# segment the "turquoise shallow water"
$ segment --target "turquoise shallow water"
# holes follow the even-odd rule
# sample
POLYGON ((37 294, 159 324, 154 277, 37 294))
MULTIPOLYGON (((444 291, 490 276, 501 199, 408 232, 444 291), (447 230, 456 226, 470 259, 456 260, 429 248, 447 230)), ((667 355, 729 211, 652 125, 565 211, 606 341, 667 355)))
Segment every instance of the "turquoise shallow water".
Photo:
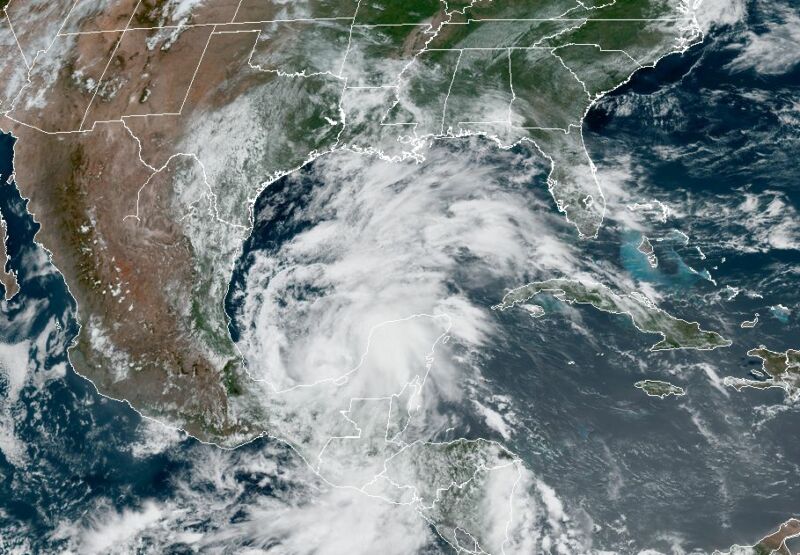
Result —
POLYGON ((676 250, 684 245, 680 237, 676 237, 674 233, 666 236, 660 241, 651 238, 657 261, 655 268, 650 263, 646 255, 638 250, 642 240, 642 233, 634 231, 623 231, 620 238, 621 242, 619 253, 620 262, 631 278, 639 282, 646 282, 673 291, 690 288, 700 280, 707 280, 709 273, 704 269, 699 270, 690 266, 676 250))
MULTIPOLYGON (((636 166, 635 183, 644 198, 655 197, 680 208, 682 216, 648 232, 660 261, 654 270, 636 249, 642 235, 610 222, 596 242, 585 247, 591 257, 662 294, 665 308, 723 329, 735 342, 733 349, 708 353, 649 354, 647 348, 658 338, 640 335, 626 320, 580 308, 580 324, 591 336, 580 334, 556 302, 545 303, 548 315, 536 321, 519 311, 497 317, 505 338, 502 349, 487 349, 486 371, 497 391, 513 401, 520 431, 509 443, 574 511, 584 511, 597 526, 595 546, 627 553, 649 546, 667 551, 675 537, 699 552, 755 539, 798 510, 800 450, 792 432, 800 427, 798 410, 784 406, 779 390, 725 395, 710 381, 707 367, 722 375, 744 376, 759 364, 743 353, 761 342, 774 349, 799 348, 800 260, 797 249, 736 249, 727 237, 751 241, 755 232, 738 219, 720 216, 742 199, 743 191, 757 195, 780 193, 789 207, 800 209, 800 172, 796 164, 800 130, 780 119, 780 107, 799 92, 800 74, 796 69, 773 77, 724 69, 741 45, 741 32, 762 26, 757 10, 743 28, 725 30, 686 54, 665 59, 656 69, 643 72, 592 111, 586 125, 586 141, 598 166, 613 167, 624 153, 636 166), (687 389, 687 396, 663 401, 646 397, 632 383, 642 378, 667 379, 687 389), (762 320, 753 331, 738 328, 740 321, 759 311, 762 320), (721 209, 700 215, 694 210, 704 203, 721 209), (687 246, 674 236, 675 227, 691 238, 687 246), (668 147, 679 154, 666 158, 653 154, 668 147), (769 310, 780 303, 790 312, 769 310)), ((229 454, 178 436, 151 453, 141 447, 149 427, 128 405, 105 399, 66 366, 66 347, 76 334, 75 307, 64 284, 33 240, 36 226, 14 186, 0 188, 0 210, 9 225, 10 266, 18 272, 21 293, 1 309, 0 328, 5 345, 30 340, 30 372, 42 378, 25 385, 14 402, 1 404, 6 422, 12 422, 17 458, 0 455, 0 551, 14 546, 33 552, 53 552, 66 544, 56 531, 65 523, 82 523, 95 514, 139 509, 152 502, 192 508, 192 515, 171 522, 175 529, 143 538, 141 552, 190 553, 192 549, 179 533, 232 529, 255 518, 249 510, 266 499, 291 502, 292 492, 306 487, 285 469, 300 475, 298 462, 287 449, 265 439, 229 454), (230 485, 202 478, 211 455, 223 466, 230 485), (281 471, 253 470, 252 460, 276 462, 281 471)), ((254 231, 231 289, 242 285, 248 250, 268 248, 297 231, 278 226, 292 214, 290 206, 254 231)), ((11 174, 12 138, 0 137, 0 183, 11 174)), ((474 435, 493 434, 477 418, 464 416, 474 435)), ((498 301, 495 290, 471 293, 488 305, 498 301)), ((0 398, 7 400, 10 385, 0 377, 0 398)), ((234 533, 230 544, 242 550, 247 542, 234 533)), ((273 199, 268 193, 258 201, 263 208, 273 199)), ((227 309, 237 312, 233 295, 227 309)), ((430 552, 446 550, 435 543, 430 552)))

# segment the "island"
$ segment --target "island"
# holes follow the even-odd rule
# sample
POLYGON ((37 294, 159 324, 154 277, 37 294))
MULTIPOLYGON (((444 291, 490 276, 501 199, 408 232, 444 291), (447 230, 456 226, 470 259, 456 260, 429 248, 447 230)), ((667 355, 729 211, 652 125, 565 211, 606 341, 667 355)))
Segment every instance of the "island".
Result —
POLYGON ((745 320, 741 322, 740 327, 743 329, 751 329, 755 327, 758 323, 759 321, 759 313, 755 313, 754 318, 751 320, 745 320))
MULTIPOLYGON (((254 224, 256 202, 303 169, 336 156, 351 156, 354 165, 393 163, 399 174, 413 175, 434 145, 511 148, 520 144, 549 168, 540 185, 580 237, 596 237, 606 210, 600 181, 583 139, 582 124, 593 105, 640 70, 700 42, 703 35, 692 4, 677 0, 495 2, 488 0, 385 0, 172 2, 168 0, 100 2, 54 0, 45 2, 0 2, 4 17, 0 21, 0 129, 13 133, 16 183, 41 227, 36 238, 49 252, 75 300, 80 332, 70 347, 70 364, 105 396, 126 401, 139 412, 208 442, 232 448, 267 434, 291 445, 319 475, 336 487, 375 488, 383 498, 409 491, 426 492, 410 499, 450 543, 499 552, 514 534, 511 512, 495 523, 493 510, 474 515, 450 480, 466 458, 476 461, 468 495, 478 507, 527 493, 512 487, 523 466, 492 442, 453 443, 449 451, 431 440, 440 421, 427 411, 426 362, 451 326, 444 316, 415 315, 357 331, 425 337, 418 374, 395 376, 364 346, 364 364, 351 369, 343 362, 318 379, 319 364, 291 364, 291 386, 274 385, 275 371, 264 357, 246 357, 247 345, 236 343, 226 303, 234 270, 254 224), (406 476, 390 466, 407 452, 423 463, 406 476), (419 433, 422 439, 403 437, 403 431, 419 433)), ((610 307, 626 308, 643 329, 667 330, 658 348, 716 348, 725 340, 650 308, 636 308, 633 297, 606 298, 610 307)), ((287 300, 286 311, 303 311, 302 303, 287 300)), ((292 342, 307 330, 292 329, 292 342)), ((276 349, 287 347, 271 337, 276 349)))
POLYGON ((739 391, 745 388, 762 389, 779 388, 785 391, 790 401, 800 400, 800 350, 791 349, 781 352, 771 351, 762 345, 748 351, 746 355, 761 359, 762 365, 760 369, 752 372, 754 379, 729 376, 724 378, 723 383, 739 391))
POLYGON ((50 1, 47 11, 24 1, 6 5, 7 25, 0 21, 1 67, 5 85, 0 91, 0 128, 14 133, 16 182, 41 226, 37 239, 49 250, 78 304, 81 332, 70 353, 71 364, 106 396, 126 400, 148 416, 172 423, 205 441, 235 446, 265 432, 271 402, 252 384, 229 330, 224 305, 232 270, 250 232, 255 201, 270 185, 321 157, 341 150, 414 166, 435 142, 480 137, 505 149, 526 142, 551 167, 545 185, 556 206, 582 237, 596 237, 605 213, 604 193, 583 140, 582 123, 591 106, 642 68, 654 66, 664 56, 685 51, 703 38, 693 8, 680 0, 627 0, 623 2, 547 1, 532 3, 393 0, 271 3, 258 1, 185 3, 126 0, 112 3, 50 1))
POLYGON ((646 235, 642 235, 640 244, 638 246, 636 250, 646 256, 649 266, 654 269, 658 267, 658 259, 655 253, 654 248, 648 237, 646 235))
POLYGON ((648 379, 636 382, 634 386, 644 391, 648 396, 657 397, 663 399, 672 395, 677 397, 685 395, 685 390, 668 382, 648 379))
POLYGON ((657 351, 680 349, 710 350, 731 345, 731 341, 712 331, 702 330, 698 322, 691 322, 674 317, 658 307, 643 295, 637 292, 629 293, 619 293, 602 284, 586 280, 557 278, 544 281, 533 282, 513 290, 504 296, 501 303, 494 306, 494 310, 505 310, 519 304, 527 302, 541 294, 549 294, 561 301, 571 304, 588 304, 599 310, 614 314, 623 314, 629 317, 633 324, 639 331, 662 335, 662 340, 652 345, 650 350, 657 351))

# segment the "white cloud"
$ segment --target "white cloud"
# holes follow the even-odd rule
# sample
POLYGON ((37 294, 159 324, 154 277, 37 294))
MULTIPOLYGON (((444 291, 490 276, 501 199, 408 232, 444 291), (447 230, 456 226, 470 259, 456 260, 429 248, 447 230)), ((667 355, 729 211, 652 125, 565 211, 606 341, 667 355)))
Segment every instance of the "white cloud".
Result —
MULTIPOLYGON (((374 478, 398 446, 386 438, 409 443, 429 440, 436 432, 460 423, 458 413, 441 408, 455 404, 481 412, 503 437, 511 437, 510 425, 494 409, 469 403, 466 384, 480 374, 478 353, 498 334, 488 302, 477 302, 468 292, 490 288, 501 297, 503 284, 516 285, 527 276, 572 274, 577 270, 573 248, 562 242, 557 234, 567 226, 553 213, 545 192, 545 173, 519 153, 482 148, 488 142, 475 139, 468 150, 452 146, 431 148, 423 163, 394 163, 346 151, 319 159, 304 174, 292 176, 272 198, 282 215, 269 225, 275 230, 300 230, 253 255, 237 320, 243 332, 239 344, 251 375, 263 385, 265 407, 269 405, 271 433, 290 442, 323 479, 336 486, 370 489, 390 498, 403 490, 393 486, 381 490, 374 478), (530 194, 538 176, 542 195, 530 194)), ((257 525, 245 532, 270 535, 314 526, 314 538, 332 538, 321 544, 300 538, 293 552, 347 549, 348 535, 333 540, 331 531, 364 520, 356 504, 338 495, 324 502, 342 505, 335 518, 315 516, 317 505, 304 505, 304 511, 275 513, 272 507, 252 511, 272 524, 266 531, 257 525)), ((499 516, 478 533, 497 541, 509 522, 499 516)), ((525 527, 547 526, 547 520, 533 524, 524 520, 514 525, 525 527)), ((394 504, 369 512, 378 520, 394 504)), ((507 484, 504 504, 510 503, 511 484, 507 484)), ((389 534, 376 524, 375 538, 389 534)), ((384 518, 397 520, 396 507, 384 518)), ((529 493, 518 489, 516 494, 529 499, 529 493)), ((365 527, 364 538, 373 537, 365 527)), ((448 463, 435 459, 431 465, 448 463)))
POLYGON ((775 19, 766 23, 767 30, 761 34, 749 30, 744 37, 744 43, 737 57, 728 64, 728 68, 735 71, 740 71, 752 69, 762 74, 783 74, 794 68, 800 61, 800 48, 796 45, 800 44, 800 16, 795 10, 770 3, 768 9, 770 14, 774 14, 775 19))
POLYGON ((154 503, 148 503, 138 510, 130 509, 119 512, 110 512, 102 516, 100 520, 82 530, 80 537, 81 552, 89 554, 125 553, 132 551, 144 530, 158 523, 163 517, 162 509, 154 503))
POLYGON ((0 450, 9 463, 21 467, 27 463, 28 459, 26 448, 22 440, 18 438, 15 431, 16 427, 12 408, 18 401, 20 393, 28 378, 30 362, 30 341, 24 341, 14 344, 0 343, 0 385, 4 390, 4 397, 0 403, 0 450))
POLYGON ((330 487, 319 480, 295 457, 287 456, 287 449, 275 441, 256 449, 249 448, 227 451, 210 446, 196 444, 186 455, 187 469, 173 476, 168 500, 148 500, 138 508, 114 509, 108 500, 100 498, 85 518, 76 522, 64 520, 50 536, 67 553, 96 553, 171 552, 177 544, 200 552, 273 553, 284 555, 366 553, 406 554, 416 552, 433 538, 428 527, 411 506, 397 506, 354 490, 330 487))
POLYGON ((281 506, 250 508, 246 522, 229 525, 217 533, 212 545, 221 547, 226 545, 226 537, 235 538, 235 544, 245 543, 260 551, 269 548, 271 552, 290 555, 342 555, 350 553, 383 553, 387 555, 400 555, 417 552, 431 538, 423 520, 410 507, 393 505, 351 490, 332 489, 313 501, 296 506, 281 506))
MULTIPOLYGON (((496 332, 488 306, 474 302, 463 290, 501 283, 516 284, 528 273, 569 273, 574 270, 573 249, 560 241, 553 229, 554 216, 530 193, 529 184, 539 172, 515 153, 482 150, 483 141, 474 141, 472 155, 461 149, 433 148, 424 163, 392 163, 346 151, 317 160, 308 176, 294 177, 289 190, 304 190, 310 181, 317 184, 281 223, 299 225, 302 230, 272 250, 258 252, 248 274, 242 312, 237 319, 244 327, 240 345, 252 376, 274 387, 264 389, 272 412, 287 415, 280 428, 291 438, 303 436, 306 446, 323 444, 329 435, 351 433, 352 425, 339 416, 353 398, 387 398, 415 380, 428 384, 418 392, 423 407, 416 424, 419 433, 434 429, 438 400, 461 398, 464 380, 478 369, 453 358, 454 348, 476 351, 496 332)), ((384 413, 372 415, 386 421, 384 413)))
POLYGON ((505 440, 509 440, 512 434, 512 430, 504 418, 502 414, 476 400, 472 400, 478 411, 484 418, 486 425, 499 433, 505 440))
POLYGON ((746 14, 746 9, 744 0, 686 0, 685 3, 692 6, 691 12, 695 15, 702 29, 707 32, 713 28, 726 25, 732 25, 742 20, 746 14))
POLYGON ((177 445, 187 437, 183 433, 173 428, 151 419, 147 418, 143 418, 139 425, 137 432, 138 441, 130 445, 130 451, 133 456, 137 458, 144 458, 164 452, 177 445))
POLYGON ((713 224, 713 237, 709 238, 715 247, 736 250, 743 252, 766 252, 772 249, 800 250, 800 217, 797 210, 785 194, 779 191, 771 190, 756 193, 744 188, 740 188, 729 194, 719 194, 705 199, 697 198, 693 203, 684 205, 686 213, 676 213, 677 221, 690 220, 713 224))

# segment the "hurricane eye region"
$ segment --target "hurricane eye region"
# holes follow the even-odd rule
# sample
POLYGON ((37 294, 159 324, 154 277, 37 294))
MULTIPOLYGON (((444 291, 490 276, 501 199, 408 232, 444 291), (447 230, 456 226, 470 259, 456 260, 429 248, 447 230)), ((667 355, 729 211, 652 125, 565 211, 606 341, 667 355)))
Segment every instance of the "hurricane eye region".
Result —
POLYGON ((3 290, 0 361, 0 553, 461 553, 488 554, 665 553, 792 553, 800 549, 798 449, 786 432, 798 423, 800 392, 797 190, 797 63, 789 51, 800 21, 790 6, 715 0, 100 0, 0 0, 0 224, 3 290))

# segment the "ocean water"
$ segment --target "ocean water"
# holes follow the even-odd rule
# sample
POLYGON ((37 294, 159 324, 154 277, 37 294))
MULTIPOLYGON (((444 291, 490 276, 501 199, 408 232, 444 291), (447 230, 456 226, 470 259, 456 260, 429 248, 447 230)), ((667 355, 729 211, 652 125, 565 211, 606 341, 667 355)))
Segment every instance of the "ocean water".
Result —
MULTIPOLYGON (((133 506, 142 499, 164 494, 170 476, 181 463, 160 454, 146 459, 135 458, 129 448, 136 440, 141 418, 127 405, 106 399, 97 394, 92 384, 73 372, 67 363, 66 347, 78 332, 74 303, 62 278, 50 264, 46 251, 33 240, 39 226, 27 212, 26 203, 14 184, 0 186, 0 210, 8 226, 9 267, 17 272, 20 290, 10 303, 4 303, 0 325, 2 331, 4 376, 0 380, 0 406, 3 417, 3 446, 0 463, 0 552, 14 548, 35 551, 54 549, 58 542, 48 545, 46 538, 64 521, 79 521, 96 499, 111 500, 118 507, 133 506), (11 373, 21 377, 15 386, 9 378, 11 373)), ((13 137, 4 133, 0 138, 0 180, 4 183, 12 173, 13 137)))
MULTIPOLYGON (((800 444, 793 437, 800 424, 800 412, 778 390, 737 392, 719 386, 713 373, 746 377, 759 364, 744 351, 761 343, 776 350, 800 346, 800 251, 769 231, 787 229, 785 220, 800 210, 800 128, 790 115, 800 87, 800 69, 769 75, 729 67, 742 49, 742 33, 763 28, 763 13, 755 8, 742 25, 721 30, 682 56, 670 56, 602 101, 590 114, 584 127, 587 145, 602 174, 623 167, 619 179, 632 200, 656 199, 671 207, 673 215, 665 223, 649 222, 660 266, 653 270, 636 250, 641 233, 621 220, 610 219, 595 242, 584 244, 587 255, 663 295, 663 308, 724 332, 735 347, 706 353, 648 353, 657 338, 637 333, 626 319, 578 308, 583 334, 569 323, 575 314, 549 302, 546 317, 534 320, 520 310, 495 315, 505 332, 503 346, 486 354, 486 373, 497 393, 511 399, 517 431, 508 443, 559 495, 573 514, 584 515, 594 528, 595 547, 629 553, 648 547, 671 553, 675 545, 704 552, 736 543, 750 543, 798 511, 800 444), (687 396, 662 400, 646 397, 633 383, 643 378, 666 379, 687 389, 687 396), (754 330, 742 330, 738 324, 758 311, 761 320, 754 330), (755 206, 744 219, 741 205, 755 206), (689 238, 676 240, 676 229, 689 238), (782 304, 789 312, 769 309, 782 304)), ((0 186, 0 211, 8 224, 10 267, 17 272, 21 291, 0 313, 4 373, 0 380, 0 551, 49 552, 72 546, 78 537, 102 548, 102 534, 124 523, 140 552, 190 553, 197 544, 195 534, 220 534, 219 544, 244 549, 252 544, 253 531, 243 526, 261 509, 285 506, 297 491, 313 491, 316 483, 288 448, 266 438, 230 453, 160 428, 123 403, 105 399, 67 364, 66 349, 77 333, 76 307, 65 284, 34 237, 37 228, 15 186, 0 186), (131 513, 141 522, 163 522, 156 530, 131 525, 131 513)), ((293 203, 303 203, 303 193, 278 182, 258 200, 259 224, 247 243, 225 306, 231 314, 237 313, 236 288, 243 286, 250 250, 270 248, 299 231, 286 222, 293 203), (280 195, 295 196, 283 205, 275 201, 280 195), (288 212, 263 212, 279 204, 288 212)), ((13 137, 0 135, 0 183, 12 174, 13 137)), ((498 300, 496 290, 471 293, 488 305, 498 300)), ((473 435, 494 434, 478 420, 469 420, 473 435)), ((441 543, 430 546, 431 552, 446 550, 441 543)), ((236 320, 230 330, 238 338, 236 320)))

